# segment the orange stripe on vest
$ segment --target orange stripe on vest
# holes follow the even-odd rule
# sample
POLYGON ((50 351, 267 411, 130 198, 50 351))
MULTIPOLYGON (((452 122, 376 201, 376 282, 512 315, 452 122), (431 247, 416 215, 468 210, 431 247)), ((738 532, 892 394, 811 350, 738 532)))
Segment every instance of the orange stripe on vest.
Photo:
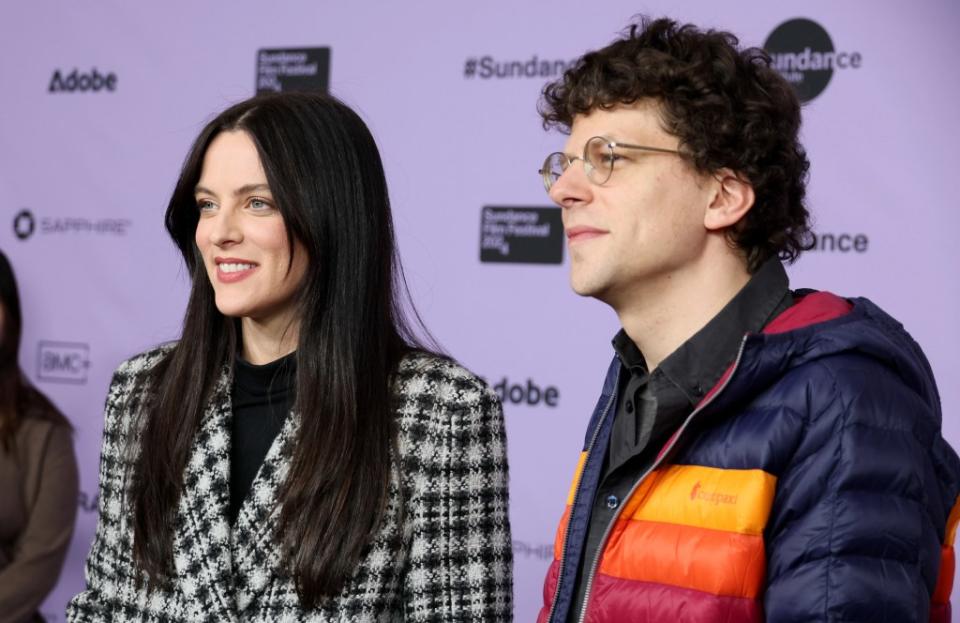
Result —
POLYGON ((716 595, 754 599, 761 594, 765 575, 765 550, 762 536, 643 521, 626 520, 619 521, 609 539, 600 568, 601 573, 623 579, 657 583, 696 590, 716 595))
MULTIPOLYGON (((765 552, 762 534, 768 520, 776 485, 776 477, 761 470, 733 470, 691 465, 672 465, 653 471, 628 500, 606 544, 600 567, 601 573, 624 579, 658 583, 703 591, 711 594, 754 599, 761 595, 765 572, 765 552)), ((568 497, 568 504, 557 531, 555 543, 555 560, 560 558, 571 507, 587 454, 582 452, 568 497)))
POLYGON ((936 587, 931 600, 932 605, 943 605, 948 603, 952 592, 955 573, 955 556, 954 547, 958 523, 960 523, 960 498, 959 496, 948 518, 945 533, 945 541, 941 551, 941 562, 936 587))

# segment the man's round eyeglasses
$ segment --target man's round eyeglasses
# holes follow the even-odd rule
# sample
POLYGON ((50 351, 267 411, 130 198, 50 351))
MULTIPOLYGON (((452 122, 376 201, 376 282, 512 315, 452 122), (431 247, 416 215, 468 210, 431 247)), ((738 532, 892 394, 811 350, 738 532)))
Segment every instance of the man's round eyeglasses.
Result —
POLYGON ((577 160, 582 160, 587 177, 594 184, 601 185, 607 182, 612 175, 616 163, 620 158, 617 153, 616 149, 631 149, 658 153, 681 154, 676 150, 630 144, 613 141, 601 136, 596 136, 589 139, 585 145, 582 157, 570 157, 562 152, 555 152, 548 155, 539 171, 547 193, 565 171, 577 160))

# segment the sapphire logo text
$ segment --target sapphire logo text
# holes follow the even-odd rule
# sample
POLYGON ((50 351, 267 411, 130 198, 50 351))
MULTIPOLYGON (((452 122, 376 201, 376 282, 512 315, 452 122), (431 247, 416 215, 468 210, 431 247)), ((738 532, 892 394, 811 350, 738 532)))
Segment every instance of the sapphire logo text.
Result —
POLYGON ((554 548, 553 544, 532 544, 516 540, 512 540, 512 547, 515 558, 523 557, 530 558, 536 558, 542 560, 551 560, 554 556, 554 548))
POLYGON ((13 222, 14 233, 19 240, 27 240, 36 233, 43 235, 66 234, 87 234, 121 236, 125 236, 132 223, 131 219, 121 218, 104 218, 92 219, 85 217, 36 217, 30 209, 23 209, 15 215, 13 222))
POLYGON ((31 211, 23 209, 14 216, 13 229, 16 237, 21 240, 25 240, 33 234, 36 228, 36 222, 31 211))

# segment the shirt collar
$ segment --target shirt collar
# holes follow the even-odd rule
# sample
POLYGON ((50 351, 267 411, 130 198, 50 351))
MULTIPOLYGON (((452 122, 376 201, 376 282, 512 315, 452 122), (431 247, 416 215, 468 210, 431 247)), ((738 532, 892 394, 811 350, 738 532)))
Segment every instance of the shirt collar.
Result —
MULTIPOLYGON (((661 362, 654 374, 662 374, 681 390, 691 404, 696 404, 712 388, 735 359, 744 334, 760 332, 767 323, 792 303, 788 277, 779 259, 775 257, 764 263, 726 306, 701 329, 661 362)), ((613 339, 613 346, 623 366, 635 374, 647 374, 647 368, 642 354, 622 328, 613 339)))

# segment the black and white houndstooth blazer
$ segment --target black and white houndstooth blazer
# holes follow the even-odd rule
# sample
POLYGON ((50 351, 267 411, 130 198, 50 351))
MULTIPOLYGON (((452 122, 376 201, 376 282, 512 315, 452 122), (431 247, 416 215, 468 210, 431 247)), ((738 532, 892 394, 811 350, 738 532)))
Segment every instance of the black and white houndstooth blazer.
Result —
POLYGON ((148 592, 134 581, 140 573, 132 564, 132 512, 129 488, 134 448, 128 441, 131 427, 139 425, 138 410, 146 375, 164 353, 164 346, 123 362, 114 376, 107 396, 100 470, 99 516, 95 539, 86 564, 87 589, 72 599, 67 608, 68 622, 293 621, 414 621, 418 622, 503 621, 512 620, 512 555, 508 508, 508 478, 502 409, 496 397, 478 378, 451 361, 421 354, 404 358, 394 382, 399 428, 399 459, 394 469, 386 518, 358 569, 340 593, 312 611, 301 608, 292 580, 282 567, 274 535, 278 512, 274 500, 288 467, 289 453, 300 421, 296 413, 288 418, 258 473, 232 530, 227 517, 230 465, 230 373, 225 368, 204 415, 185 472, 174 537, 174 577, 169 590, 148 592), (405 502, 403 513, 398 512, 401 495, 405 502))

